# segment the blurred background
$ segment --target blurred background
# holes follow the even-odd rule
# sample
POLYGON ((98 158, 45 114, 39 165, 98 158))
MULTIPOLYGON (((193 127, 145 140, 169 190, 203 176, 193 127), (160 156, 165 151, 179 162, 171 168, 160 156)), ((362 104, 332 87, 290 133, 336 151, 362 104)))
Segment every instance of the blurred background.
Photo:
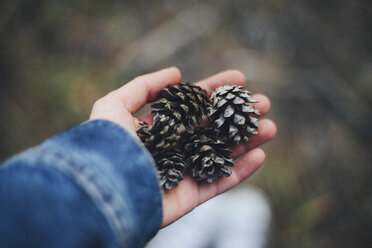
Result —
POLYGON ((264 93, 272 99, 272 110, 269 116, 277 122, 279 132, 276 139, 265 147, 267 158, 263 167, 239 187, 245 187, 252 184, 262 189, 268 197, 272 208, 273 218, 267 247, 366 247, 372 244, 372 145, 372 2, 361 0, 283 0, 145 1, 103 1, 13 0, 0 2, 0 161, 87 119, 94 101, 137 75, 174 65, 181 69, 184 81, 195 81, 225 69, 234 68, 243 71, 247 78, 247 86, 251 91, 264 93))

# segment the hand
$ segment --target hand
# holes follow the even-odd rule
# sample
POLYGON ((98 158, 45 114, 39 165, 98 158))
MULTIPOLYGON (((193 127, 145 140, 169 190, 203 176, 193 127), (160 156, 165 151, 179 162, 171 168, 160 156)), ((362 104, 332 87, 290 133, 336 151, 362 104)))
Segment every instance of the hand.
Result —
MULTIPOLYGON (((237 159, 233 168, 231 176, 222 178, 215 183, 211 184, 204 183, 198 184, 188 175, 182 180, 177 188, 165 192, 163 196, 163 219, 162 226, 165 226, 173 222, 192 210, 199 205, 213 197, 228 190, 242 181, 253 173, 263 162, 265 158, 265 152, 257 147, 273 138, 276 134, 276 125, 270 120, 259 120, 258 135, 254 136, 248 143, 242 143, 229 148, 233 150, 232 158, 237 159)), ((155 100, 160 90, 170 85, 174 85, 181 81, 181 73, 177 68, 171 67, 160 71, 140 76, 136 78, 120 88, 112 92, 100 99, 94 104, 90 118, 90 120, 97 119, 106 119, 116 123, 130 131, 135 135, 139 121, 145 121, 152 124, 152 116, 150 112, 138 118, 132 116, 147 103, 155 100)), ((245 77, 241 72, 234 70, 228 70, 195 83, 207 91, 208 95, 217 87, 224 85, 228 82, 235 85, 244 85, 246 81, 245 77)), ((260 102, 253 105, 258 109, 262 115, 266 114, 270 108, 270 101, 265 95, 257 94, 252 97, 260 102)))

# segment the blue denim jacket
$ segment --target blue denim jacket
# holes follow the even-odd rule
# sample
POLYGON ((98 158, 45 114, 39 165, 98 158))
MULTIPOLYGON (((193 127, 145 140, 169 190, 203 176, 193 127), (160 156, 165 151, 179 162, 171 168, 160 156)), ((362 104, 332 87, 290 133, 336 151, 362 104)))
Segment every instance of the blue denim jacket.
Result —
POLYGON ((48 140, 42 144, 10 159, 0 167, 0 247, 8 248, 18 247, 22 248, 29 247, 41 248, 46 247, 76 248, 85 247, 143 247, 155 234, 160 227, 162 219, 162 205, 161 192, 153 159, 138 139, 125 130, 113 123, 102 120, 96 120, 85 123, 48 140))

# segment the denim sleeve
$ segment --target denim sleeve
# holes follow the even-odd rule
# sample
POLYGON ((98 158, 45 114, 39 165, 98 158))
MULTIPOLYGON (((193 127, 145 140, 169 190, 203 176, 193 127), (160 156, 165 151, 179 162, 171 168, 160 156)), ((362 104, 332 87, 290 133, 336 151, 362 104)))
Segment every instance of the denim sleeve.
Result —
POLYGON ((162 199, 156 171, 153 160, 138 139, 125 130, 113 123, 102 120, 98 120, 85 123, 48 140, 42 144, 8 160, 0 169, 0 247, 61 247, 65 248, 76 247, 143 247, 155 234, 160 227, 162 219, 162 199))

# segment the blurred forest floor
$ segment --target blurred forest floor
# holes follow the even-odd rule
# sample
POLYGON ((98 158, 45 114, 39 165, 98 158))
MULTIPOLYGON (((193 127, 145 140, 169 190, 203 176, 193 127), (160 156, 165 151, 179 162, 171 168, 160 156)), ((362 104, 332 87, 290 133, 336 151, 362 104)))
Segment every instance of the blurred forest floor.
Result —
POLYGON ((172 65, 178 66, 183 73, 183 80, 192 82, 229 68, 239 69, 246 74, 248 89, 266 94, 272 99, 271 117, 278 125, 278 137, 265 147, 267 158, 264 166, 242 185, 255 184, 266 192, 272 204, 274 218, 269 247, 368 247, 372 242, 372 193, 371 189, 372 167, 372 110, 372 2, 360 0, 310 0, 288 1, 257 0, 175 1, 99 1, 16 0, 0 2, 0 139, 0 160, 38 143, 51 136, 80 123, 88 118, 91 107, 95 100, 138 75, 172 65))

